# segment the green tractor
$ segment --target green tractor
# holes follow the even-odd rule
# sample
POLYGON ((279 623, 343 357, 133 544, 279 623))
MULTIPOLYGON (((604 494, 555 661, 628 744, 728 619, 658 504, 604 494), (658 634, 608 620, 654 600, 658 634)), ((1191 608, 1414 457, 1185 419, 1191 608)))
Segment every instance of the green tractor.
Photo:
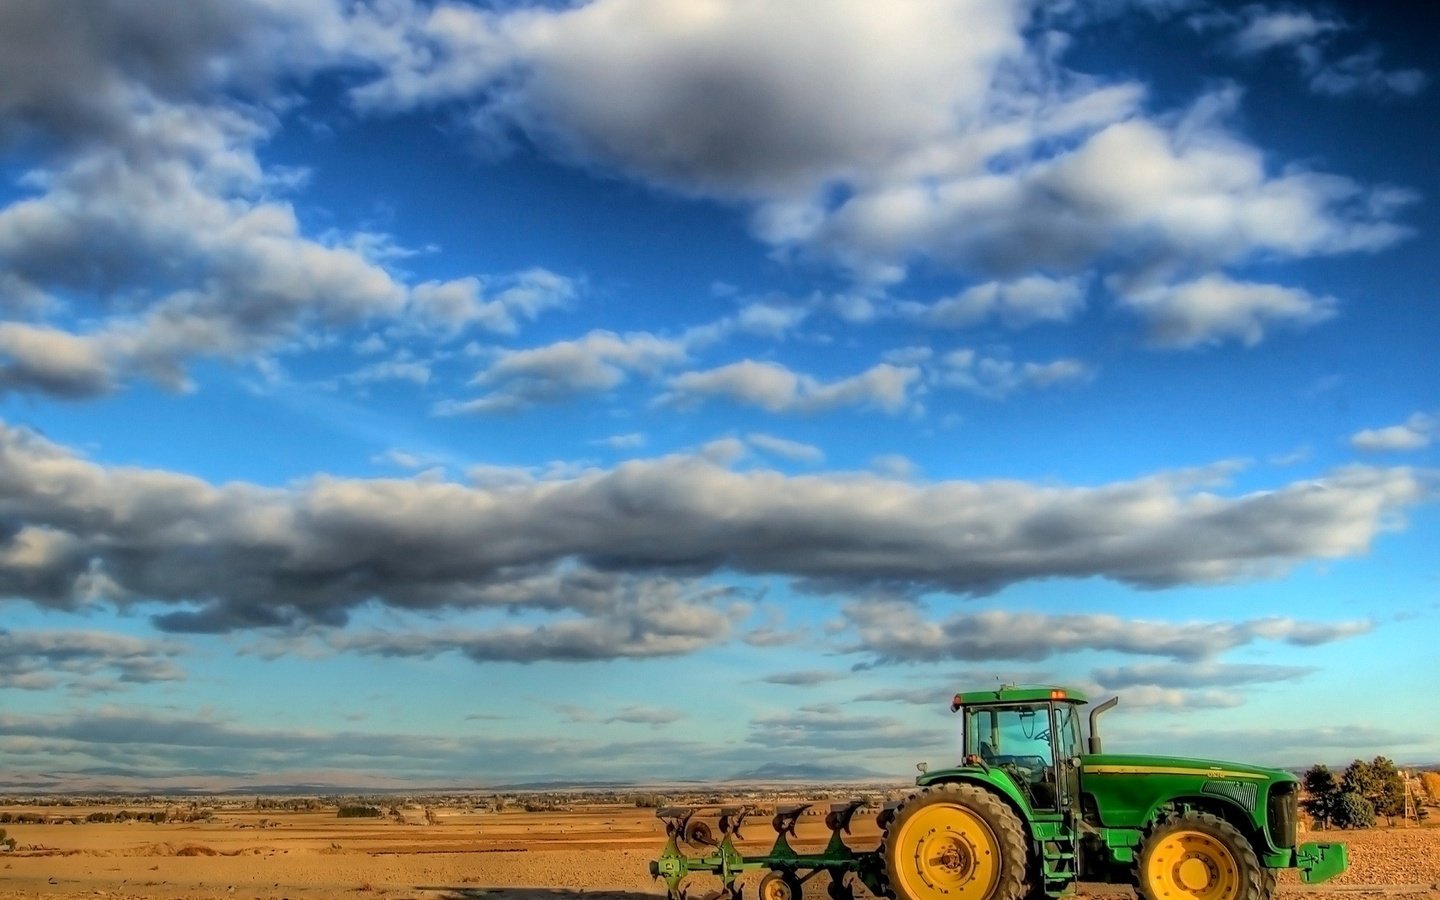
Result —
POLYGON ((788 840, 806 806, 777 808, 772 822, 778 837, 768 854, 742 856, 733 843, 750 808, 732 806, 721 810, 717 836, 694 808, 659 809, 668 837, 664 853, 650 865, 652 875, 664 878, 672 898, 683 898, 680 881, 700 871, 722 877, 721 900, 741 900, 737 876, 748 870, 769 869, 758 887, 760 900, 798 900, 804 882, 824 871, 831 900, 853 900, 856 881, 876 896, 907 900, 1038 900, 1064 895, 1078 881, 1132 884, 1146 900, 1270 900, 1280 869, 1297 868, 1305 884, 1322 882, 1343 872, 1348 864, 1344 844, 1296 843, 1298 780, 1288 772, 1248 765, 1189 758, 1103 753, 1096 718, 1119 701, 1114 698, 1091 709, 1088 746, 1081 743, 1082 692, 1068 688, 1005 687, 955 695, 951 709, 963 712, 963 760, 959 766, 921 773, 910 796, 885 806, 877 819, 883 835, 879 848, 856 851, 843 840, 861 801, 834 805, 826 819, 832 837, 823 852, 797 852, 788 840))

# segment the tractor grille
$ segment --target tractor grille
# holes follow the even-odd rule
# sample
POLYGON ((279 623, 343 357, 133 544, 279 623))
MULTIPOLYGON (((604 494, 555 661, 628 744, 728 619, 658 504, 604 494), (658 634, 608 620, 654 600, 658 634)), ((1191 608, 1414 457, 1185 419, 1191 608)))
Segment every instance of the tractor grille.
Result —
POLYGON ((1280 848, 1291 848, 1295 846, 1298 814, 1298 798, 1297 785, 1293 783, 1283 783, 1272 786, 1268 801, 1268 826, 1273 843, 1280 848))
POLYGON ((1239 805, 1247 813, 1253 813, 1255 809, 1258 789, 1257 785, 1253 782, 1208 781, 1201 788, 1202 793, 1214 794, 1228 798, 1239 805))

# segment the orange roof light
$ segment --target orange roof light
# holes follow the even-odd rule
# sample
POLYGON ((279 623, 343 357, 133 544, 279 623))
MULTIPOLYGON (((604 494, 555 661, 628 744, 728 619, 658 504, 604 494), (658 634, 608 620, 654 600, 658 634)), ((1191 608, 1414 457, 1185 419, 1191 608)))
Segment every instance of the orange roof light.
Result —
POLYGON ((1050 692, 1050 699, 1066 699, 1067 696, 1065 691, 1057 689, 1050 692))

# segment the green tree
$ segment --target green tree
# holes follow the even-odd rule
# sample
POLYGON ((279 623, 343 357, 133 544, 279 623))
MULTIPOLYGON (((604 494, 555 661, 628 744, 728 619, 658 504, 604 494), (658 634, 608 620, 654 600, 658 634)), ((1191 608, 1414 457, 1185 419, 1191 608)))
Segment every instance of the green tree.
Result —
POLYGON ((1355 760, 1346 768, 1341 790, 1358 794, 1367 800, 1375 814, 1385 816, 1393 825, 1393 817, 1404 813, 1405 801, 1405 786, 1403 777, 1393 762, 1385 756, 1377 756, 1372 761, 1355 760))
POLYGON ((1306 813, 1310 815, 1319 829, 1329 828, 1340 791, 1340 786, 1333 772, 1324 764, 1317 764, 1304 773, 1303 782, 1306 798, 1301 804, 1306 813))
POLYGON ((1354 791, 1343 791, 1338 797, 1333 812, 1333 821, 1336 826, 1342 828, 1366 828, 1374 826, 1374 808, 1367 799, 1354 791))

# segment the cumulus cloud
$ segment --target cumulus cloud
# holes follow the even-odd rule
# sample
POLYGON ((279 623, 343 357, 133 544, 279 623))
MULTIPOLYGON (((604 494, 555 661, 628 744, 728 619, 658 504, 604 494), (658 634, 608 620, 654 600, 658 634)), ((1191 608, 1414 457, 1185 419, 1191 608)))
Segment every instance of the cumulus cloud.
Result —
POLYGON ((0 689, 47 690, 63 685, 87 691, 112 689, 119 684, 136 684, 184 680, 186 674, 171 660, 183 654, 183 647, 175 641, 146 639, 99 631, 16 631, 0 629, 0 689))
POLYGON ((1344 24, 1336 19, 1319 17, 1303 10, 1277 10, 1256 6, 1248 9, 1249 18, 1229 40, 1229 48, 1238 55, 1255 55, 1277 48, 1309 43, 1318 37, 1344 29, 1344 24))
POLYGON ((557 579, 552 576, 499 585, 486 593, 489 603, 503 603, 513 609, 574 608, 585 615, 552 620, 538 625, 474 629, 448 628, 441 632, 369 632, 332 635, 328 645, 337 650, 387 657, 430 657, 455 651, 478 663, 586 662, 612 659, 661 657, 687 654, 728 640, 732 624, 749 611, 742 604, 719 608, 712 601, 728 595, 726 590, 703 590, 689 584, 659 578, 637 579, 588 572, 579 588, 567 583, 575 576, 557 579), (554 582, 554 594, 544 589, 554 582))
POLYGON ((1416 412, 1403 423, 1376 429, 1364 429, 1352 435, 1348 441, 1354 449, 1367 452, 1398 452, 1422 449, 1429 446, 1440 429, 1440 417, 1431 414, 1416 412))
POLYGON ((648 333, 619 334, 597 329, 576 340, 562 341, 531 349, 500 352, 495 361, 473 379, 472 384, 490 390, 486 394, 470 400, 445 402, 437 406, 437 412, 448 415, 468 413, 505 413, 518 411, 537 404, 559 402, 582 394, 608 391, 624 383, 634 374, 650 375, 688 359, 684 342, 661 338, 648 333))
POLYGON ((1411 96, 1426 88, 1429 78, 1419 69, 1386 70, 1381 64, 1381 51, 1374 47, 1339 57, 1336 46, 1341 38, 1354 30, 1350 23, 1333 15, 1317 15, 1309 11, 1254 4, 1234 13, 1218 10, 1190 17, 1192 24, 1202 30, 1221 30, 1229 33, 1223 44, 1225 50, 1237 57, 1256 57, 1273 52, 1284 52, 1292 56, 1311 90, 1318 94, 1349 95, 1361 93, 1382 96, 1411 96))
POLYGON ((877 663, 907 663, 958 660, 1043 660, 1058 654, 1089 650, 1167 657, 1178 662, 1206 662, 1227 651, 1264 639, 1299 646, 1313 646, 1367 633, 1374 626, 1370 621, 1312 622, 1280 617, 1261 618, 1236 622, 1175 622, 1126 619, 1109 615, 1051 615, 995 610, 949 616, 937 622, 925 619, 916 605, 903 601, 873 601, 848 604, 843 613, 857 635, 850 652, 868 654, 877 663))
POLYGON ((1343 96, 1362 94, 1382 96, 1414 96, 1429 86, 1430 76, 1418 69, 1387 70, 1381 66, 1381 53, 1372 49, 1346 56, 1330 64, 1317 66, 1310 76, 1310 86, 1316 93, 1343 96))
POLYGON ((186 388, 190 361, 203 357, 246 361, 295 337, 308 327, 336 329, 377 318, 455 330, 468 323, 503 332, 574 295, 573 282, 543 270, 524 271, 483 301, 476 277, 409 287, 389 265, 407 254, 385 235, 361 231, 307 235, 288 196, 304 185, 305 172, 262 166, 257 149, 277 130, 285 104, 283 83, 363 55, 380 33, 365 23, 366 14, 320 0, 283 6, 239 0, 162 15, 142 4, 101 0, 76 17, 50 4, 21 0, 0 13, 0 147, 24 141, 29 168, 17 180, 18 196, 0 209, 0 281, 22 321, 8 322, 0 341, 0 388, 74 398, 103 394, 139 377, 172 389, 186 388))
MULTIPOLYGON (((562 478, 467 485, 437 480, 316 478, 278 489, 235 481, 219 485, 172 471, 100 465, 25 430, 0 427, 0 593, 48 607, 74 609, 86 604, 152 602, 172 607, 157 620, 163 629, 217 631, 305 622, 340 625, 354 608, 371 602, 411 610, 539 604, 557 610, 620 610, 601 623, 623 648, 650 649, 649 630, 626 630, 627 616, 658 615, 677 642, 706 640, 691 604, 654 606, 610 607, 586 597, 652 596, 633 584, 587 578, 699 576, 723 570, 848 585, 904 585, 980 595, 1031 579, 1101 577, 1148 588, 1229 582, 1278 575, 1305 561, 1360 555, 1408 509, 1433 497, 1433 477, 1408 468, 1347 467, 1318 479, 1225 496, 1190 473, 1167 473, 1090 488, 1006 481, 914 483, 866 475, 788 475, 761 469, 736 472, 702 456, 671 456, 582 470, 562 478)), ((524 636, 480 635, 471 643, 449 634, 434 639, 478 658, 510 658, 527 653, 524 636)), ((557 622, 551 631, 530 636, 542 652, 578 658, 605 648, 557 622)), ((1258 621, 1248 625, 1258 637, 1299 641, 1301 625, 1258 621)))
POLYGON ((1302 330, 1335 316, 1338 300, 1329 296, 1316 296, 1302 289, 1250 282, 1239 282, 1222 275, 1211 274, 1185 283, 1155 286, 1122 292, 1119 303, 1146 323, 1150 343, 1164 347, 1187 347, 1236 340, 1247 346, 1256 346, 1276 326, 1302 330))
POLYGON ((815 413, 850 406, 875 409, 893 414, 903 411, 909 403, 909 388, 919 377, 919 369, 881 363, 859 374, 827 382, 810 375, 795 372, 779 363, 744 360, 714 369, 682 373, 669 380, 668 391, 658 401, 663 404, 690 406, 712 397, 719 397, 740 405, 756 407, 772 413, 815 413))
MULTIPOLYGON (((1223 120, 1236 99, 1224 93, 1204 97, 1190 116, 1145 116, 1143 85, 1084 77, 1062 65, 1063 41, 1026 39, 1027 9, 1001 0, 932 0, 882 12, 859 0, 818 4, 707 3, 680 10, 659 0, 595 0, 563 9, 500 11, 439 7, 400 23, 396 52, 378 60, 379 76, 354 92, 362 108, 395 110, 460 100, 487 131, 515 127, 562 159, 613 170, 684 193, 722 198, 749 206, 756 235, 780 248, 829 258, 868 280, 895 280, 913 260, 927 258, 964 269, 1009 275, 1038 267, 1074 270, 1108 257, 1130 267, 1224 264, 1259 254, 1304 256, 1383 246, 1406 233, 1389 221, 1394 208, 1374 205, 1372 191, 1348 179, 1294 167, 1269 172, 1257 149, 1227 131, 1223 120)), ((1247 53, 1314 37, 1330 26, 1274 15, 1233 24, 1247 53)))
POLYGON ((1001 399, 1019 391, 1030 389, 1044 389, 1067 384, 1083 383, 1094 378, 1094 370, 1089 364, 1077 359, 1059 359, 1044 363, 1029 361, 1018 363, 1009 359, 982 355, 973 349, 966 348, 947 353, 929 380, 934 386, 958 389, 992 399, 1001 399))
POLYGON ((486 296, 486 283, 475 275, 443 282, 429 281, 415 285, 411 292, 411 310, 430 322, 439 324, 452 331, 458 331, 473 323, 492 331, 507 334, 517 333, 519 320, 534 321, 543 311, 567 306, 579 293, 575 280, 542 268, 534 268, 498 281, 493 295, 486 296))
POLYGON ((958 294, 927 304, 910 303, 901 306, 902 313, 930 325, 945 328, 962 328, 974 326, 991 318, 997 318, 1008 327, 1018 328, 1041 322, 1065 322, 1071 320, 1083 309, 1085 302, 1085 285, 1079 278, 1055 279, 1040 275, 1032 275, 1006 282, 992 281, 970 287, 958 294))

